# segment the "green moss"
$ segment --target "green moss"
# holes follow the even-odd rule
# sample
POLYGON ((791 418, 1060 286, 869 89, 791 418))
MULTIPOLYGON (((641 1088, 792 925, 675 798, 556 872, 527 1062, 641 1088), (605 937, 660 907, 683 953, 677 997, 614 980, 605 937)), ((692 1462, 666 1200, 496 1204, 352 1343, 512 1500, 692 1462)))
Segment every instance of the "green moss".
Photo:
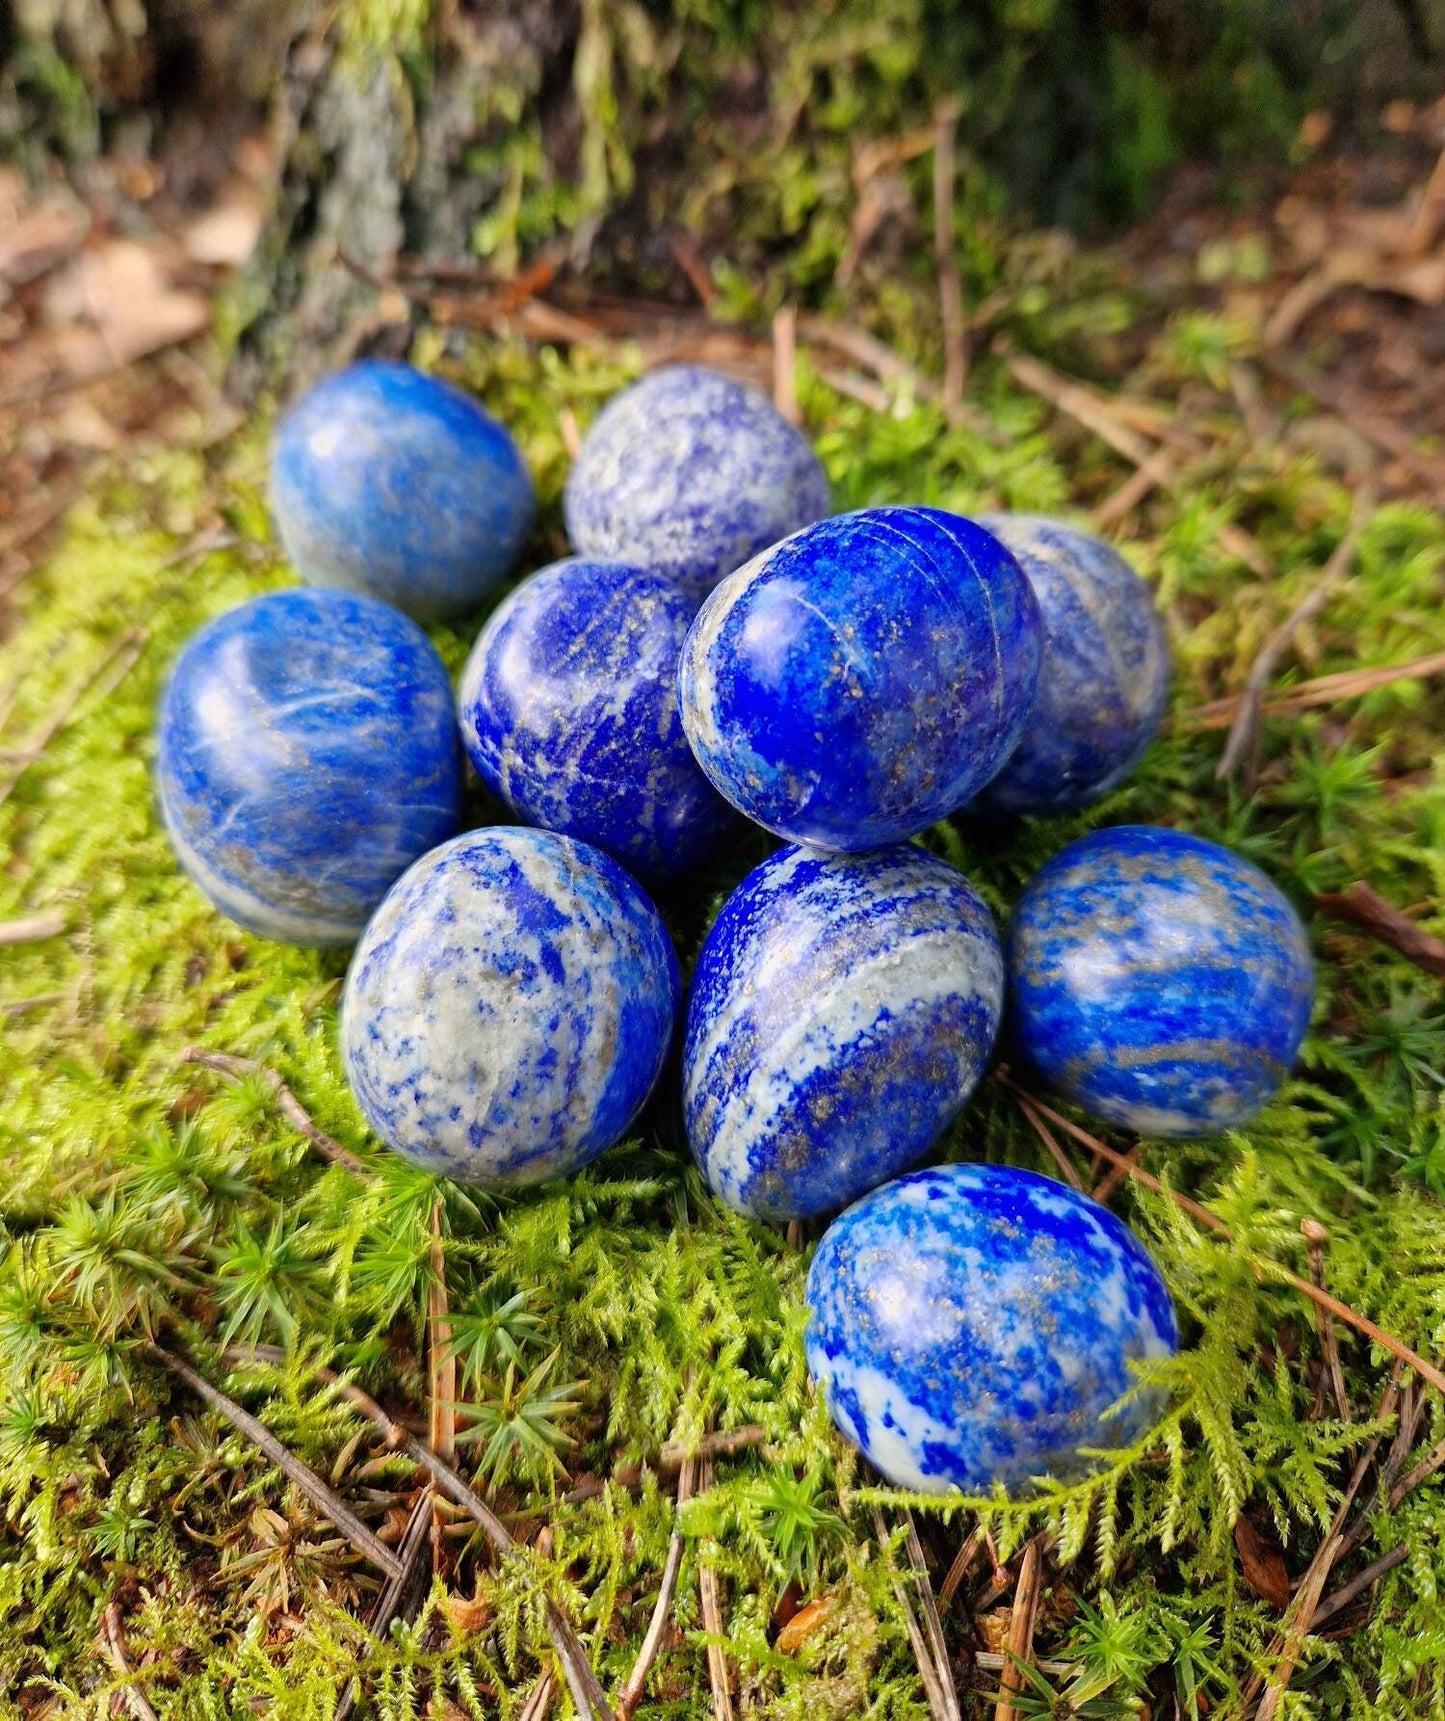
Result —
MULTIPOLYGON (((17 688, 3 743, 19 744, 138 627, 145 647, 118 684, 88 693, 0 808, 0 919, 58 905, 68 932, 0 957, 5 1188, 0 1203, 0 1488, 10 1532, 0 1556, 0 1715, 21 1717, 47 1692, 57 1715, 101 1715, 117 1681, 94 1647, 106 1599, 121 1597, 128 1648, 162 1717, 328 1717, 354 1666, 372 1581, 247 1445, 144 1361, 137 1344, 150 1331, 178 1337, 307 1461, 351 1490, 408 1486, 408 1473, 315 1378, 318 1361, 349 1370, 396 1411, 424 1404, 423 1331, 439 1200, 445 1285, 463 1345, 462 1391, 482 1434, 463 1448, 521 1531, 552 1525, 550 1567, 614 1689, 644 1633, 672 1519, 655 1479, 566 1505, 556 1463, 602 1476, 673 1438, 760 1421, 771 1445, 719 1463, 716 1488, 689 1504, 678 1616, 686 1634, 654 1674, 652 1713, 687 1717, 708 1707, 696 1561, 704 1554, 722 1574, 741 1683, 761 1714, 923 1716, 922 1690, 868 1507, 900 1496, 867 1486, 810 1394, 801 1355, 803 1251, 718 1209, 691 1170, 672 1100, 659 1101, 635 1141, 566 1186, 500 1200, 439 1185, 388 1157, 364 1131, 340 1076, 334 1039, 341 958, 265 945, 222 922, 174 868, 149 786, 154 709, 168 663, 205 618, 288 577, 266 532, 263 425, 218 453, 147 458, 75 519, 58 554, 28 585, 23 631, 0 654, 0 688, 17 688), (318 1161, 255 1080, 234 1087, 177 1060, 190 1043, 256 1059, 280 1072, 318 1122, 373 1168, 365 1182, 318 1161), (792 1580, 838 1605, 797 1658, 769 1648, 776 1602, 792 1580), (286 1346, 286 1365, 235 1372, 218 1354, 226 1337, 286 1346)), ((1006 1554, 1039 1526, 1056 1536, 1081 1605, 1047 1609, 1037 1650, 1079 1662, 1095 1703, 1198 1690, 1226 1705, 1266 1650, 1277 1616, 1241 1582, 1230 1531, 1245 1501, 1272 1517, 1297 1571, 1322 1534, 1384 1378, 1382 1357, 1343 1334, 1358 1421, 1314 1414, 1318 1349, 1309 1309, 1257 1261, 1302 1266, 1301 1219, 1325 1219, 1334 1292, 1428 1354, 1445 1334, 1445 1022, 1434 987, 1396 957, 1315 920, 1321 995, 1299 1075, 1246 1135, 1149 1151, 1149 1164, 1227 1219, 1233 1244, 1201 1231, 1168 1201, 1125 1186, 1115 1203, 1147 1236, 1184 1315, 1188 1351, 1158 1372, 1173 1396, 1161 1425, 1087 1484, 1026 1502, 918 1503, 946 1552, 979 1513, 1006 1554)), ((1128 548, 1168 611, 1178 669, 1173 721, 1131 784, 1089 815, 1025 825, 1006 841, 958 821, 927 838, 972 874, 1002 915, 1036 865, 1086 827, 1123 818, 1175 822, 1233 844, 1268 868, 1309 915, 1312 894, 1363 876, 1398 903, 1437 903, 1445 889, 1444 702, 1430 687, 1402 682, 1339 710, 1268 722, 1262 792, 1248 803, 1213 781, 1220 736, 1189 727, 1187 713, 1231 685, 1329 553, 1349 512, 1343 489, 1307 462, 1257 459, 1241 437, 1190 494, 1153 503, 1128 548), (1280 571, 1262 583, 1220 545, 1225 520, 1243 520, 1280 571)), ((1038 406, 986 360, 971 385, 994 434, 947 428, 928 405, 879 416, 833 393, 802 363, 798 391, 841 507, 893 499, 1058 510, 1118 479, 1098 446, 1055 441, 1038 406)), ((435 1590, 421 1620, 368 1645, 368 1714, 420 1717, 441 1692, 465 1714, 512 1713, 545 1654, 536 1585, 487 1570, 465 1539, 451 1542, 455 1588, 486 1603, 462 1616, 435 1590)), ((1436 1594, 1445 1565, 1438 1486, 1379 1516, 1376 1546, 1408 1542, 1410 1559, 1383 1580, 1369 1625, 1339 1643, 1310 1642, 1297 1683, 1319 1714, 1439 1713, 1445 1670, 1436 1594)), ((1318 625, 1318 669, 1390 662, 1445 648, 1438 594, 1445 530, 1433 511, 1394 502, 1366 524, 1358 569, 1318 625)), ((530 566, 561 552, 562 410, 586 422, 627 366, 492 343, 456 356, 439 334, 419 337, 417 356, 463 377, 519 432, 542 495, 530 566)), ((1058 355, 1104 351, 1124 300, 1087 261, 1045 273, 1023 243, 988 264, 1013 291, 1012 333, 1058 355)), ((947 1152, 1049 1167, 1007 1096, 988 1085, 956 1125, 947 1152)), ((722 896, 768 845, 747 837, 667 910, 688 959, 722 896)), ((1199 321, 1163 332, 1150 359, 1159 392, 1210 370, 1230 332, 1199 321)), ((879 316, 929 364, 928 321, 905 294, 879 316)), ((455 669, 473 628, 437 635, 455 669)))

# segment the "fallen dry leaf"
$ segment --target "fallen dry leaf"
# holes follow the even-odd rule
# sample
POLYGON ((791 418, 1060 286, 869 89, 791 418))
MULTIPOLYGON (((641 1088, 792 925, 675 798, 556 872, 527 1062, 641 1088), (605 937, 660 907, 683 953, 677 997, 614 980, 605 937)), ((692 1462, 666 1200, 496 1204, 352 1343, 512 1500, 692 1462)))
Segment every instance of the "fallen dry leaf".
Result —
POLYGON ((840 1604, 837 1595, 830 1592, 807 1603, 792 1617, 779 1633, 774 1646, 780 1654, 796 1654, 809 1637, 820 1631, 837 1612, 840 1604))
POLYGON ((201 265, 239 268, 248 260, 260 235, 264 214, 260 199, 248 190, 237 194, 201 215, 186 228, 182 236, 183 249, 190 260, 201 265))
POLYGON ((1291 1585, 1281 1546, 1271 1530, 1263 1530, 1247 1515, 1241 1514, 1235 1525, 1234 1538, 1245 1580, 1255 1592, 1282 1612, 1288 1607, 1291 1597, 1291 1585))

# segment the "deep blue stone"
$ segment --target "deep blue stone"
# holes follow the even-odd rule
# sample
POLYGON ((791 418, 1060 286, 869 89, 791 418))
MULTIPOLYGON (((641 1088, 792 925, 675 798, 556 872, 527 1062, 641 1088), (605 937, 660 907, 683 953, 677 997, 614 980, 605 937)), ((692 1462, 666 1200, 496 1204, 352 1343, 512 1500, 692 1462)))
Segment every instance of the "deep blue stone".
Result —
POLYGON ((1145 752, 1163 715, 1169 688, 1169 643, 1150 589, 1106 541, 1057 521, 1037 516, 980 515, 977 522, 998 537, 1019 561, 1038 599, 1043 622, 1043 651, 1034 711, 1020 742, 984 793, 987 802, 1012 812, 1047 813, 1077 808, 1098 799, 1123 781, 1145 752))
POLYGON ((1271 1098, 1293 1063, 1311 1014, 1313 974, 1307 935, 1289 902, 1264 874, 1236 854, 1200 838, 1168 828, 1129 826, 1099 830, 1064 849, 1031 880, 1014 913, 1009 960, 1012 1028, 1021 1050, 1044 1078, 1096 1115, 1148 1135, 1205 1136, 1244 1123, 1271 1098))
POLYGON ((704 603, 684 645, 680 673, 684 728, 700 765, 722 794, 756 822, 790 840, 857 852, 909 837, 966 803, 998 770, 1022 734, 1033 705, 1042 635, 1038 604, 1017 562, 995 538, 968 520, 935 509, 884 507, 840 516, 806 529, 729 576, 704 603))
POLYGON ((1003 995, 1003 954, 990 913, 961 873, 915 846, 902 845, 858 857, 788 847, 768 858, 727 900, 699 954, 688 1006, 683 1057, 684 1116, 691 1147, 711 1187, 734 1208, 773 1221, 831 1211, 921 1159, 965 1102, 981 1074, 997 1031, 1003 995))
POLYGON ((307 584, 366 591, 423 620, 450 616, 473 607, 513 567, 531 525, 535 507, 532 483, 517 446, 504 427, 463 391, 404 364, 365 359, 327 378, 304 395, 280 422, 271 467, 272 504, 285 548, 307 584))
POLYGON ((589 429, 567 481, 564 501, 567 529, 574 548, 584 556, 637 563, 666 574, 696 599, 760 550, 829 513, 828 478, 806 438, 759 393, 708 368, 688 364, 659 369, 613 398, 589 429))
POLYGON ((990 1493, 997 1484, 1018 1495, 1036 1478, 1073 1481, 1092 1467, 1080 1448, 1124 1448, 1143 1436, 1161 1407, 1153 1393, 1141 1393, 1112 1417, 1105 1414, 1137 1384, 1131 1364, 1174 1354, 1178 1340, 1171 1300, 1158 1271, 1135 1236, 1107 1209, 1052 1179, 1002 1166, 950 1165, 916 1172, 869 1194, 835 1221, 818 1246, 808 1275, 806 1357, 838 1427, 896 1485, 932 1492, 990 1493))
POLYGON ((196 883, 224 913, 262 936, 309 946, 353 943, 381 898, 406 866, 457 828, 461 771, 450 676, 418 625, 374 598, 350 592, 293 590, 260 597, 213 620, 189 641, 174 668, 162 701, 158 743, 158 786, 165 822, 177 855, 196 883))
POLYGON ((595 843, 648 880, 672 878, 697 863, 736 817, 697 768, 683 731, 677 693, 677 660, 696 606, 667 576, 622 564, 577 560, 559 562, 526 579, 498 608, 477 640, 461 683, 459 710, 465 746, 480 776, 520 819, 595 843))
POLYGON ((680 999, 680 977, 669 937, 654 907, 633 879, 601 850, 553 832, 494 826, 464 834, 423 857, 399 880, 371 921, 353 957, 342 1004, 342 1044, 347 1077, 368 1124, 401 1156, 435 1173, 484 1185, 526 1185, 565 1175, 588 1163, 621 1138, 650 1093, 666 1059, 680 999))

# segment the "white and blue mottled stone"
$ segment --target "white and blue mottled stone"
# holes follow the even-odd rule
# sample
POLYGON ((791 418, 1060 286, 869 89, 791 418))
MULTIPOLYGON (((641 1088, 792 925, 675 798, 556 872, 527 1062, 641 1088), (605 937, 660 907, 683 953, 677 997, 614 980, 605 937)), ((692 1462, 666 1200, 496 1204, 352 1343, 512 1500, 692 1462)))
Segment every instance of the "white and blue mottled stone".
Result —
POLYGON ((1048 1177, 1000 1166, 952 1165, 918 1171, 871 1193, 836 1220, 815 1251, 807 1282, 806 1360, 839 1429, 887 1479, 899 1486, 931 1493, 1026 1493, 1034 1480, 1075 1481, 1092 1467, 1085 1449, 1118 1449, 1142 1438, 1161 1407, 1155 1394, 1142 1392, 1112 1415, 1106 1414, 1137 1385, 1133 1365, 1174 1354, 1178 1343, 1174 1310, 1160 1274, 1135 1236, 1104 1207, 1048 1177))
POLYGON ((1116 550, 1101 539, 1056 520, 1035 516, 988 514, 976 518, 1015 555, 1034 589, 1043 620, 1043 649, 1035 707, 1019 743, 983 794, 986 803, 1016 813, 1052 813, 1078 808, 1102 797, 1125 779, 1141 759, 1159 726, 1168 698, 1170 671, 1167 635, 1150 590, 1116 550))
POLYGON ((1213 1134, 1245 1123, 1269 1100, 1290 1070, 1308 1025, 1312 1005, 1313 969, 1307 935, 1290 902, 1261 871, 1231 851, 1182 831, 1126 825, 1097 831, 1067 847, 1033 878, 1019 902, 1012 923, 1009 964, 1012 1029, 1022 1054, 1049 1082, 1094 1114, 1147 1135, 1188 1137, 1213 1134))
POLYGON ((912 844, 861 856, 829 854, 793 847, 778 851, 747 877, 724 905, 699 954, 688 1005, 683 1054, 684 1115, 690 1146, 711 1188, 731 1207, 777 1221, 832 1211, 921 1159, 973 1092, 994 1043, 1003 1000, 1003 953, 991 915, 962 874, 912 844))
POLYGON ((536 511, 533 486, 521 455, 509 432, 464 391, 402 363, 365 359, 323 380, 302 397, 281 420, 273 451, 270 482, 273 508, 285 549, 308 585, 366 591, 423 620, 446 618, 471 609, 514 567, 536 511))
POLYGON ((701 774, 683 732, 677 692, 677 657, 697 606, 667 576, 623 564, 571 559, 545 568, 527 579, 497 608, 476 642, 462 678, 458 709, 465 748, 481 778, 521 820, 595 843, 649 882, 673 879, 698 864, 736 817, 701 774))
POLYGON ((460 810, 461 768, 450 677, 420 627, 377 599, 350 592, 293 590, 259 597, 213 620, 188 642, 169 677, 159 716, 157 784, 165 825, 181 865, 216 906, 242 926, 271 939, 302 945, 351 945, 392 883, 418 857, 455 831, 460 810))
POLYGON ((668 1053, 682 987, 670 938, 653 905, 632 878, 601 850, 557 833, 493 826, 463 834, 419 860, 386 897, 358 945, 348 974, 340 1016, 345 1071, 365 1120, 395 1152, 431 1172, 466 1182, 498 1186, 530 1185, 574 1172, 621 1139, 656 1084, 668 1053))
POLYGON ((613 398, 588 430, 565 486, 564 511, 571 544, 583 556, 636 563, 666 574, 697 601, 720 579, 765 547, 829 513, 829 481, 807 439, 758 392, 703 366, 681 363, 655 371, 613 398))
POLYGON ((836 517, 798 532, 726 578, 704 603, 684 645, 680 669, 683 723, 697 759, 720 793, 754 821, 790 841, 859 852, 911 837, 967 802, 998 770, 1018 742, 1033 708, 1042 634, 1038 603, 1018 563, 996 538, 965 518, 926 507, 879 507, 836 517))

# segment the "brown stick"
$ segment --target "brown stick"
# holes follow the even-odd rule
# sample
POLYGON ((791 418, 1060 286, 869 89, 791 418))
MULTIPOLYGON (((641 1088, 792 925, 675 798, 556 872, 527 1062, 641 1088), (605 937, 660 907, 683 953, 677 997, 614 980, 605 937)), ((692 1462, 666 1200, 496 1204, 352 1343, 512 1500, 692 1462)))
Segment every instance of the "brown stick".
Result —
POLYGON ((984 1545, 983 1532, 976 1527, 962 1543, 939 1590, 938 1601, 941 1609, 946 1609, 971 1569, 984 1545))
MULTIPOLYGON (((1336 672, 1301 682, 1287 689, 1278 698, 1267 701, 1259 708, 1262 716, 1282 716, 1360 696, 1379 688, 1407 680, 1427 679, 1445 672, 1445 652, 1439 652, 1399 664, 1336 672)), ((1184 718, 1182 727, 1203 730, 1228 727, 1241 703, 1241 695, 1231 695, 1202 706, 1184 718)))
MULTIPOLYGON (((1351 1421, 1351 1412, 1341 1362, 1337 1335, 1332 1314, 1328 1309, 1316 1307, 1316 1323, 1321 1352, 1339 1413, 1343 1420, 1351 1421)), ((1325 1226, 1311 1218, 1301 1222, 1301 1233, 1307 1244, 1311 1282, 1320 1290, 1325 1289, 1324 1256, 1328 1233, 1325 1226)))
MULTIPOLYGON (((420 1604, 431 1569, 430 1555, 433 1508, 430 1490, 422 1490, 414 1506, 398 1549, 401 1571, 386 1581, 368 1613, 366 1626, 375 1636, 386 1633, 395 1619, 413 1617, 420 1604)), ((335 1710, 334 1721, 348 1721, 360 1693, 360 1679, 352 1678, 335 1710)))
POLYGON ((801 417, 797 402, 796 379, 797 314, 794 306, 784 304, 774 315, 772 327, 774 383, 774 403, 779 413, 792 424, 799 424, 801 417))
POLYGON ((1142 1144, 1136 1144, 1124 1157, 1125 1163, 1110 1166, 1092 1192, 1092 1198, 1102 1204, 1106 1202, 1115 1189, 1127 1176, 1131 1167, 1137 1166, 1139 1156, 1142 1151, 1142 1144))
MULTIPOLYGON (((648 1676, 661 1648, 663 1637, 671 1621, 672 1611, 685 1545, 680 1524, 676 1524, 672 1533, 662 1574, 658 1596, 651 1620, 635 1662, 616 1703, 616 1713, 620 1721, 629 1721, 641 1700, 648 1676)), ((677 1498, 678 1510, 692 1493, 696 1462, 688 1457, 680 1471, 677 1498)))
MULTIPOLYGON (((1120 418, 1108 396, 1060 374, 1035 357, 1004 346, 1003 351, 1010 372, 1020 384, 1078 422, 1138 468, 1141 475, 1147 475, 1151 484, 1177 494, 1184 483, 1171 458, 1151 445, 1120 418)), ((1261 578, 1271 577, 1274 569, 1255 539, 1233 522, 1220 530, 1220 543, 1261 578)), ((1129 501, 1130 508, 1142 499, 1143 492, 1129 501)))
POLYGON ((1380 942, 1392 948, 1417 967, 1438 978, 1445 978, 1445 942, 1424 931, 1362 881, 1355 881, 1342 893, 1323 893, 1316 898, 1316 906, 1326 915, 1355 923, 1380 942))
POLYGON ((67 724, 80 702, 92 691, 103 698, 115 689, 140 656, 148 639, 147 632, 138 628, 127 629, 104 653, 99 660, 69 692, 43 721, 39 729, 26 741, 26 755, 12 774, 0 787, 0 806, 4 805, 31 765, 40 757, 58 732, 67 724))
MULTIPOLYGON (((1342 1527, 1379 1444, 1380 1436, 1376 1435, 1362 1448, 1329 1529, 1300 1581, 1285 1624, 1277 1633, 1265 1655, 1273 1663, 1261 1701, 1255 1713, 1255 1721, 1273 1721, 1311 1629, 1328 1577, 1342 1551, 1342 1527)), ((1399 1392, 1399 1368, 1397 1364, 1376 1410, 1376 1420, 1392 1415, 1399 1392)), ((1246 1689, 1244 1702, 1248 1702, 1261 1683, 1257 1676, 1246 1689)))
POLYGON ((261 1452, 336 1525, 353 1545, 390 1578, 402 1575, 401 1560, 340 1500, 329 1486, 258 1421, 233 1400, 220 1391, 178 1355, 157 1344, 146 1347, 150 1354, 256 1445, 261 1452))
MULTIPOLYGON (((322 1365, 313 1372, 375 1424, 389 1445, 401 1451, 431 1475, 441 1490, 478 1523, 498 1559, 517 1559, 526 1557, 503 1523, 455 1471, 387 1412, 370 1394, 322 1365)), ((557 1603, 548 1597, 546 1603, 547 1630, 582 1721, 614 1721, 612 1710, 570 1621, 557 1603)), ((274 1363, 285 1360, 285 1354, 276 1347, 260 1345, 228 1350, 228 1357, 274 1363)))
POLYGON ((1077 1170, 1029 1098, 1019 1093, 1016 1097, 1021 1111, 1042 1141, 1054 1160, 1066 1182, 1078 1192, 1084 1193, 1084 1184, 1077 1170))
MULTIPOLYGON (((1423 1379, 1445 1395, 1445 1374, 1392 1334, 1335 1297, 1277 1263, 1255 1255, 1255 1272, 1274 1276, 1385 1349, 1416 1372, 1423 1379)), ((1045 1118, 1122 1169, 1133 1180, 1165 1196, 1201 1223, 1229 1241, 1232 1235, 1226 1222, 1199 1203, 1168 1186, 1034 1096, 1027 1096, 1045 1118)), ((997 1069, 992 1077, 1016 1095, 1023 1092, 1004 1071, 997 1069)))
POLYGON ((556 1678, 550 1666, 544 1670, 534 1686, 518 1717, 518 1721, 545 1721, 551 1710, 556 1695, 556 1678))
MULTIPOLYGON (((932 1721, 961 1721, 951 1675, 946 1666, 941 1670, 935 1665, 932 1650, 919 1624, 906 1589, 900 1576, 889 1564, 891 1583, 915 1657, 932 1721)), ((881 1510, 874 1506, 873 1517, 876 1538, 883 1558, 888 1562, 889 1534, 881 1510)))
POLYGON ((0 947, 9 947, 28 943, 45 941, 58 936, 64 932, 67 924, 65 915, 59 911, 47 911, 41 913, 0 923, 0 947))
POLYGON ((904 1548, 915 1578, 933 1663, 950 1715, 961 1721, 961 1712, 938 1606, 934 1596, 924 1553, 912 1514, 904 1508, 902 1516, 906 1529, 904 1548))
POLYGON ((453 1346, 445 1279, 445 1259, 442 1237, 442 1201, 438 1197, 432 1208, 430 1260, 431 1280, 428 1290, 428 1356, 429 1392, 428 1445, 449 1463, 455 1459, 456 1403, 457 1399, 457 1361, 453 1346))
POLYGON ((118 1675, 128 1682, 122 1694, 136 1721, 158 1721, 158 1716, 137 1683, 133 1683, 135 1675, 130 1665, 125 1651, 119 1602, 110 1600, 103 1611, 103 1643, 107 1657, 118 1675))
POLYGON ((1257 771, 1258 729, 1263 694, 1299 628, 1320 613, 1348 575, 1356 554, 1364 515, 1373 507, 1374 489, 1367 485, 1357 494, 1351 522, 1316 581, 1281 624, 1268 636, 1248 675, 1226 745, 1215 772, 1217 780, 1228 780, 1247 756, 1245 792, 1251 792, 1257 771))
POLYGON ((316 1125, 277 1072, 251 1059, 192 1046, 182 1051, 179 1062, 209 1069, 237 1082, 253 1076, 259 1078, 271 1091, 282 1114, 325 1158, 342 1165, 361 1177, 370 1177, 370 1171, 363 1161, 316 1125))
POLYGON ((999 1697, 994 1712, 994 1721, 1018 1721, 1019 1713, 1011 1700, 1012 1694, 1022 1692, 1023 1686, 1018 1664, 1030 1662, 1034 1631, 1041 1591, 1042 1567, 1040 1538, 1035 1537, 1025 1547, 1015 1588, 1008 1642, 1009 1662, 1002 1672, 999 1697))
MULTIPOLYGON (((704 1629, 708 1637, 707 1660, 714 1721, 734 1721, 731 1666, 723 1644, 726 1634, 722 1610, 720 1580, 712 1564, 700 1552, 698 1576, 700 1610, 704 1629)), ((698 1492, 705 1493, 713 1485, 714 1467, 711 1458, 701 1457, 698 1461, 698 1492)))
POLYGON ((1312 1628, 1316 1629, 1329 1618, 1346 1607, 1372 1586, 1384 1575, 1408 1558, 1409 1550, 1406 1544, 1401 1543, 1379 1558, 1332 1594, 1320 1602, 1314 1612, 1312 1628))
POLYGON ((956 180, 955 145, 960 108, 957 100, 943 100, 936 105, 934 119, 933 205, 934 213, 934 248, 944 345, 944 377, 942 403, 945 417, 950 426, 960 422, 968 364, 961 279, 955 256, 953 221, 956 180))

